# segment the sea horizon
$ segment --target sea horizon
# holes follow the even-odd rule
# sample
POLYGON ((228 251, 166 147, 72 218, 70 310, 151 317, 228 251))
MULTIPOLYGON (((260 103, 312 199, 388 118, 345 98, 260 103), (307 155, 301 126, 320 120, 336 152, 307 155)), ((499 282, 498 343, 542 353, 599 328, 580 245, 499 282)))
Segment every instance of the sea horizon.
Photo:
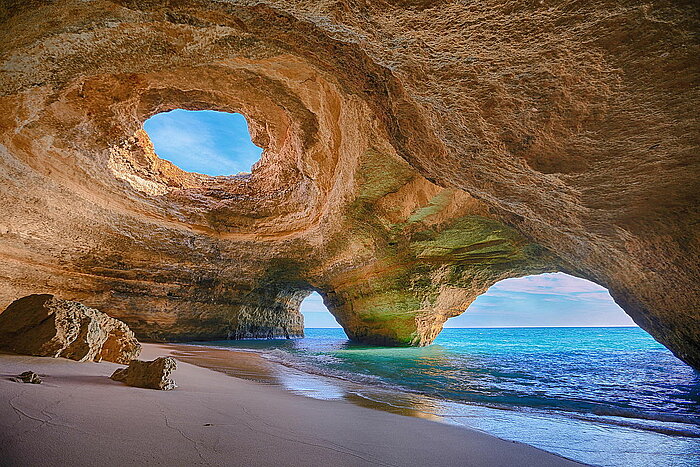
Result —
MULTIPOLYGON (((580 326, 444 326, 443 329, 496 329, 533 328, 641 328, 637 325, 582 325, 580 326)), ((313 326, 304 328, 305 329, 344 329, 341 327, 325 327, 313 326)), ((243 341, 248 339, 239 339, 243 341)))

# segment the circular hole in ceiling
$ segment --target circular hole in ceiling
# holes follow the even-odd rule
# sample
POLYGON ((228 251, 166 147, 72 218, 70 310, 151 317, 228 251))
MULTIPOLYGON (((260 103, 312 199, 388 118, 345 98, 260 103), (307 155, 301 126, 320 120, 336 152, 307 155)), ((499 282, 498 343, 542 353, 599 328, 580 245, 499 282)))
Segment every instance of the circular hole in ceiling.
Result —
POLYGON ((242 114, 209 110, 195 111, 178 109, 154 115, 144 122, 144 129, 153 143, 156 155, 171 162, 183 170, 213 176, 245 174, 251 172, 253 165, 259 160, 263 150, 252 142, 246 119, 242 114))

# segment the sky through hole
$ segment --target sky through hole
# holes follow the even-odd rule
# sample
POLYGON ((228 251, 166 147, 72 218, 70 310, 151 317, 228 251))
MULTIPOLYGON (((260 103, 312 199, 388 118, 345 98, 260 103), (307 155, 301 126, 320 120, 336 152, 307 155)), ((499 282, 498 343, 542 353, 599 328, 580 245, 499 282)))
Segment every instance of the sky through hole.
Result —
POLYGON ((144 128, 154 145, 155 151, 158 156, 171 162, 186 171, 215 176, 222 175, 234 175, 240 172, 250 172, 253 164, 259 160, 263 150, 252 142, 245 117, 241 114, 213 111, 190 111, 178 109, 172 111, 155 114, 144 123, 144 128))

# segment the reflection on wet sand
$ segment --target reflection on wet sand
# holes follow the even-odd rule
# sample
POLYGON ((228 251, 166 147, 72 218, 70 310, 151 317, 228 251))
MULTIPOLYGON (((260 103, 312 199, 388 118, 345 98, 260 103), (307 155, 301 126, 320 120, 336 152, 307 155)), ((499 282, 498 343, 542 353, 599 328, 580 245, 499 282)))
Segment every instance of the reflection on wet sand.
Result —
POLYGON ((424 397, 398 393, 394 394, 387 391, 376 391, 371 394, 372 398, 352 392, 346 393, 344 400, 348 401, 356 405, 368 408, 386 411, 393 413, 436 421, 445 421, 444 418, 434 413, 440 410, 440 406, 433 401, 424 397))
POLYGON ((181 361, 203 367, 229 375, 261 383, 280 386, 280 382, 273 372, 270 364, 261 357, 251 352, 242 352, 220 349, 214 349, 189 345, 168 344, 163 346, 172 350, 172 356, 181 361))
POLYGON ((181 361, 203 367, 229 375, 261 383, 279 386, 296 394, 323 400, 344 400, 359 406, 402 415, 444 422, 444 418, 436 414, 446 411, 437 401, 418 395, 371 388, 340 379, 309 374, 268 361, 257 353, 222 349, 216 349, 191 345, 168 344, 173 356, 181 361))

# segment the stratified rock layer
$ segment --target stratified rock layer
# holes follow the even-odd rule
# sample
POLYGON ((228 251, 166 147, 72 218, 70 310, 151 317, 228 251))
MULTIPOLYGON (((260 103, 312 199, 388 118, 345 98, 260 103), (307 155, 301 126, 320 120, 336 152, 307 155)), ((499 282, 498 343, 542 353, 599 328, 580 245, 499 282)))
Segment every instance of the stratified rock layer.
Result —
POLYGON ((117 363, 127 363, 139 355, 141 347, 133 333, 124 323, 101 312, 76 302, 57 299, 47 293, 40 295, 31 295, 15 301, 0 315, 0 349, 22 354, 55 357, 62 357, 80 361, 100 361, 104 360, 117 363))
POLYGON ((158 2, 68 0, 64 2, 13 2, 0 11, 0 302, 41 290, 81 300, 127 322, 140 336, 157 340, 299 335, 303 326, 297 307, 305 295, 316 289, 351 338, 367 342, 398 345, 424 345, 433 340, 448 317, 457 315, 497 280, 539 272, 564 271, 602 284, 635 321, 684 360, 700 368, 700 307, 697 290, 700 264, 700 160, 698 153, 699 14, 696 2, 635 1, 453 2, 196 1, 158 2), (234 111, 247 115, 253 140, 266 151, 248 176, 212 177, 184 172, 156 156, 141 123, 152 114, 176 108, 234 111))
POLYGON ((152 361, 148 361, 132 360, 127 368, 117 369, 110 378, 116 381, 123 382, 130 386, 152 389, 165 390, 171 390, 177 387, 174 382, 170 377, 171 373, 176 369, 176 360, 171 357, 159 357, 152 361))

